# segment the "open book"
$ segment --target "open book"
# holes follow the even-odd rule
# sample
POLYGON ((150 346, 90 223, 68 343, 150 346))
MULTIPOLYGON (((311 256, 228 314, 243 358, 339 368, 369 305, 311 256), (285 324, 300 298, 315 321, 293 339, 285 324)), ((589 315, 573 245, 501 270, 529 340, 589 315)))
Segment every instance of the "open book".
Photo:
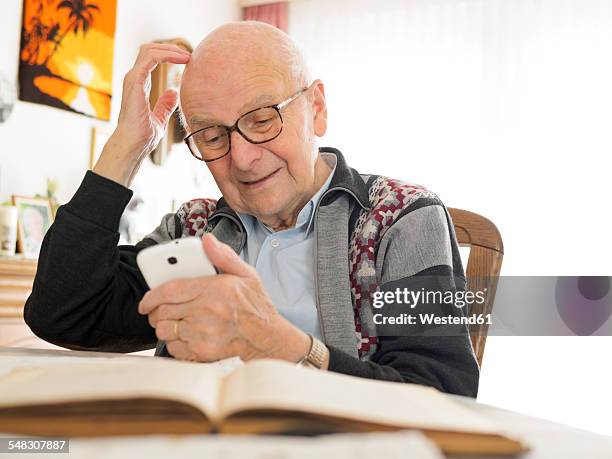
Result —
POLYGON ((52 436, 98 436, 138 434, 249 433, 279 433, 305 435, 328 433, 419 429, 447 454, 515 454, 526 450, 519 441, 504 436, 492 423, 432 388, 416 385, 374 381, 328 372, 317 371, 274 360, 258 360, 238 367, 229 372, 214 366, 161 359, 135 359, 104 363, 78 363, 16 369, 0 377, 0 432, 52 436))

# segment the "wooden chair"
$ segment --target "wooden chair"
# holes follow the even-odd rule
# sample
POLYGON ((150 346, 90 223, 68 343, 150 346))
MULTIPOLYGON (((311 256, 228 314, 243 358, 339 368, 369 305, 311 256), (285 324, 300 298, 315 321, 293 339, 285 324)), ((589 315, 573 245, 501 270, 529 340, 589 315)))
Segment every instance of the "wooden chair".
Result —
MULTIPOLYGON (((466 269, 467 289, 474 292, 486 290, 485 302, 481 304, 473 303, 470 310, 470 314, 487 314, 491 313, 495 296, 499 275, 502 263, 504 250, 501 235, 494 223, 482 216, 465 210, 449 208, 449 212, 452 218, 459 246, 470 246, 470 253, 466 269)), ((470 336, 479 366, 481 367, 488 330, 488 324, 480 324, 470 325, 470 336)))

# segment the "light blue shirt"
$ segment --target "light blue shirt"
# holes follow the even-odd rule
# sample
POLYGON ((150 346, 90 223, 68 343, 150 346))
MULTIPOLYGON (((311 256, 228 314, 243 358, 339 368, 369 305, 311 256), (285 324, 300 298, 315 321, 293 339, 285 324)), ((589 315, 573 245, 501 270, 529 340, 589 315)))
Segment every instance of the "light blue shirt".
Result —
POLYGON ((245 227, 247 235, 247 241, 240 255, 243 260, 256 268, 266 290, 280 314, 299 328, 321 340, 323 339, 316 304, 314 278, 314 212, 323 193, 328 189, 335 170, 335 164, 332 164, 333 168, 325 183, 301 210, 298 215, 295 227, 275 232, 250 214, 237 213, 245 227))

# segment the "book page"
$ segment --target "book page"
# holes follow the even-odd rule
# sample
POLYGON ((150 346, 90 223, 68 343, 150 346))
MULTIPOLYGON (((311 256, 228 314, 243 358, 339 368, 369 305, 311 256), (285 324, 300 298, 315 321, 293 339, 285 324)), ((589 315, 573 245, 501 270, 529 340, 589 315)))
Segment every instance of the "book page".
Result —
POLYGON ((282 410, 329 416, 396 427, 490 434, 499 433, 492 423, 453 401, 435 389, 419 385, 378 381, 310 369, 275 360, 260 360, 250 362, 227 376, 223 385, 220 402, 220 410, 223 417, 249 410, 282 410))
POLYGON ((119 400, 137 398, 152 398, 182 402, 196 407, 214 422, 217 412, 217 405, 221 382, 225 372, 217 366, 197 363, 180 362, 169 359, 123 359, 119 361, 109 361, 102 363, 77 363, 18 368, 0 376, 0 408, 14 406, 101 400, 119 400))

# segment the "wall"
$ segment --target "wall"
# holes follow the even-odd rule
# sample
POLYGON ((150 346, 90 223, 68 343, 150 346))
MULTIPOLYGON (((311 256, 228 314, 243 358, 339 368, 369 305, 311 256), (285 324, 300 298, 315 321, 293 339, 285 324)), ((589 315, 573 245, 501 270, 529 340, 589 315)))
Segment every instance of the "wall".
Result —
MULTIPOLYGON (((238 2, 225 0, 172 0, 118 0, 113 77, 112 121, 107 123, 49 107, 18 101, 10 118, 0 126, 0 201, 9 198, 11 194, 30 195, 46 193, 46 177, 57 179, 61 185, 58 194, 60 202, 68 200, 77 188, 88 166, 92 127, 98 125, 113 130, 119 111, 123 76, 132 65, 140 45, 153 40, 183 36, 195 45, 211 30, 220 24, 241 18, 238 2)), ((147 231, 153 222, 158 222, 164 212, 169 212, 173 198, 179 203, 198 194, 208 197, 218 192, 205 166, 191 159, 187 150, 178 147, 170 157, 168 165, 160 169, 147 160, 142 166, 136 186, 148 197, 141 232, 147 231), (162 178, 166 186, 158 186, 162 178)), ((2 0, 0 19, 0 71, 11 79, 17 79, 22 0, 2 0)))

